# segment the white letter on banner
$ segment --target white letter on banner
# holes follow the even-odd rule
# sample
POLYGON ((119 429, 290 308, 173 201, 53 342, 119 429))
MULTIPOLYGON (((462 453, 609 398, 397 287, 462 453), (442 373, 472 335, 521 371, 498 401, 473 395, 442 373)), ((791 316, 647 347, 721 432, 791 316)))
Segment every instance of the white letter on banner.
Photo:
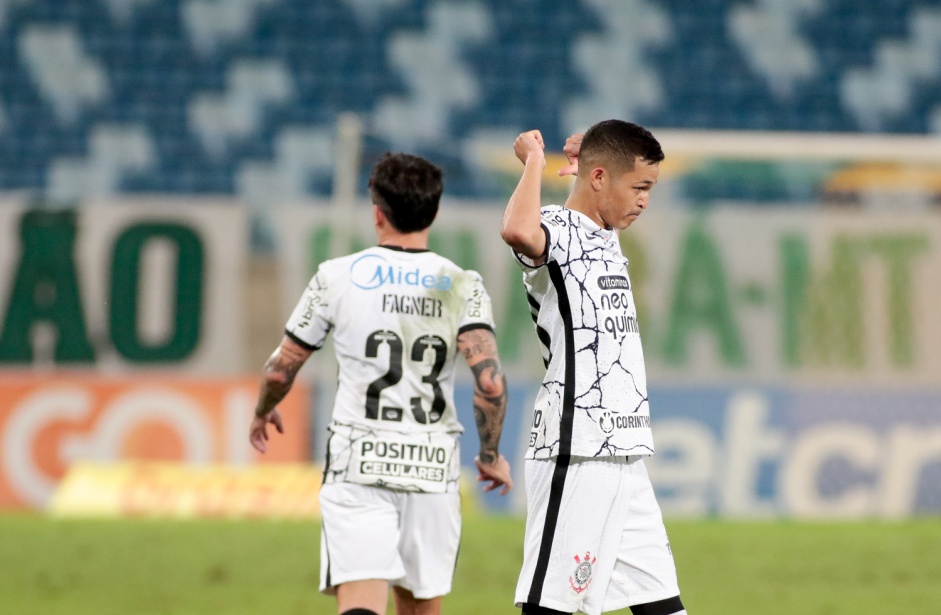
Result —
MULTIPOLYGON (((882 516, 890 518, 903 518, 913 513, 918 493, 919 484, 922 468, 932 462, 941 462, 941 428, 928 429, 911 425, 902 425, 893 429, 890 433, 884 462, 885 466, 879 487, 880 495, 878 499, 882 516)), ((941 490, 941 485, 934 485, 935 491, 941 490)))
POLYGON ((714 435, 704 424, 693 420, 671 419, 657 423, 656 434, 657 453, 645 462, 657 488, 670 495, 657 494, 661 507, 672 515, 702 516, 710 512, 711 488, 715 483, 717 448, 714 435))
POLYGON ((784 447, 785 437, 781 431, 767 427, 769 411, 766 398, 759 394, 750 392, 736 395, 729 400, 725 430, 725 459, 724 476, 720 486, 722 495, 721 513, 739 515, 774 514, 774 502, 760 502, 756 496, 757 478, 761 461, 779 458, 784 447))
POLYGON ((154 422, 171 426, 181 439, 184 449, 184 461, 194 463, 207 463, 212 460, 214 452, 213 430, 205 416, 205 410, 184 394, 170 389, 136 389, 118 397, 105 408, 92 434, 83 442, 70 442, 73 462, 78 455, 83 459, 102 461, 113 461, 122 458, 121 448, 127 434, 141 423, 154 422))
POLYGON ((804 517, 858 518, 875 513, 874 489, 865 485, 847 486, 842 493, 832 497, 825 497, 819 492, 818 485, 819 472, 826 461, 841 458, 853 463, 855 468, 861 472, 875 471, 885 456, 876 433, 870 428, 858 424, 832 423, 809 429, 799 436, 784 469, 782 485, 788 512, 804 517))
POLYGON ((27 397, 18 407, 14 408, 5 430, 3 441, 3 465, 11 485, 18 494, 31 504, 38 506, 45 505, 55 490, 56 482, 35 465, 34 447, 36 435, 51 423, 58 421, 78 422, 89 414, 92 401, 89 392, 79 387, 62 387, 49 390, 41 390, 27 397))

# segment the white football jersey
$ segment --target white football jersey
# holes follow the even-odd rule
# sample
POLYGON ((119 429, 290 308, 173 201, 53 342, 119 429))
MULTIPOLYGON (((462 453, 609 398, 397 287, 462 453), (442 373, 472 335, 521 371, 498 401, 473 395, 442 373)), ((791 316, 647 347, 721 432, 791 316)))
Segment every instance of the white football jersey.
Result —
POLYGON ((544 459, 561 455, 594 457, 653 454, 645 371, 635 305, 627 270, 627 259, 623 256, 616 231, 602 228, 581 213, 556 205, 542 208, 542 224, 547 240, 547 262, 535 268, 531 260, 514 252, 523 272, 524 283, 547 371, 537 396, 527 458, 544 459))
POLYGON ((378 246, 321 263, 286 325, 286 334, 307 349, 319 349, 332 329, 339 370, 337 390, 330 428, 325 481, 339 480, 416 491, 441 492, 456 489, 459 470, 458 437, 462 429, 456 415, 453 395, 455 375, 456 339, 460 332, 475 328, 493 328, 491 303, 478 272, 466 271, 436 253, 378 246))

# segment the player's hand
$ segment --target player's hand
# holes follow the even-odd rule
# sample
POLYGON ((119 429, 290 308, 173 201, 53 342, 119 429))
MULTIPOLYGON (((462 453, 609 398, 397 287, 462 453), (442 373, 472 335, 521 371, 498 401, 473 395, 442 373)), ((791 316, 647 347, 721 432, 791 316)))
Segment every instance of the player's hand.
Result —
POLYGON ((536 130, 532 130, 520 134, 514 142, 514 150, 517 157, 524 165, 531 161, 541 161, 542 166, 545 166, 544 142, 540 131, 536 130))
POLYGON ((475 457, 474 463, 478 470, 478 481, 490 483, 483 486, 483 490, 486 492, 492 491, 502 486, 501 495, 506 495, 512 487, 512 481, 510 467, 509 463, 501 453, 492 463, 483 463, 479 457, 475 457))
POLYGON ((577 175, 578 171, 578 160, 580 148, 584 133, 575 133, 567 138, 563 151, 569 163, 569 164, 558 171, 559 176, 573 175, 577 175))
POLYGON ((284 434, 284 429, 282 419, 278 410, 276 408, 265 417, 254 416, 250 428, 250 442, 255 449, 262 453, 266 453, 267 449, 267 442, 269 438, 267 430, 268 424, 273 424, 279 433, 284 434))

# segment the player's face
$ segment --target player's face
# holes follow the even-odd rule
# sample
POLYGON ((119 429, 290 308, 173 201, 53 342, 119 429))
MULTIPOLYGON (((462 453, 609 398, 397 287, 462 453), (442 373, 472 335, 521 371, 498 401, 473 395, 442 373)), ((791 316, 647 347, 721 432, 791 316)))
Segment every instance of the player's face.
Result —
POLYGON ((637 159, 633 169, 628 171, 615 178, 608 185, 598 211, 607 228, 624 229, 631 225, 648 206, 650 191, 657 182, 659 174, 659 164, 637 159))

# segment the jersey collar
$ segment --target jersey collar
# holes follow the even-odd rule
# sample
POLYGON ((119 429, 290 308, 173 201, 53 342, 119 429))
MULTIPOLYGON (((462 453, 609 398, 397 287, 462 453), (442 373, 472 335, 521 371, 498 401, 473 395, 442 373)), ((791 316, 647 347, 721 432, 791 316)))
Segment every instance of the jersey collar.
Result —
POLYGON ((400 246, 384 244, 379 244, 378 247, 401 252, 414 253, 418 253, 429 252, 430 250, 426 248, 409 248, 400 246))

